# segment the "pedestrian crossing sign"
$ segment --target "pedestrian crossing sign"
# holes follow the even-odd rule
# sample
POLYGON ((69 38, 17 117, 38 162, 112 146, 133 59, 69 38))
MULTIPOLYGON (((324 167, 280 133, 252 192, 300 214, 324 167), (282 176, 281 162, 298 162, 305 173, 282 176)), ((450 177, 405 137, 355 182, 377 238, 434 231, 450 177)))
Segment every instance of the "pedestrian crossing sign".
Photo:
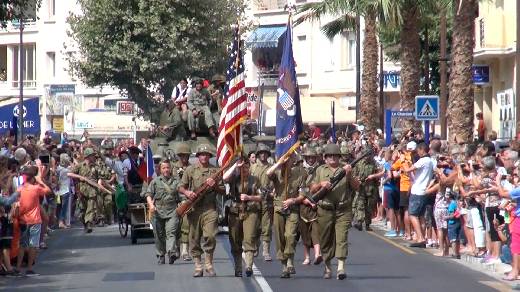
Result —
POLYGON ((439 96, 416 96, 415 105, 415 116, 416 120, 439 120, 439 96))

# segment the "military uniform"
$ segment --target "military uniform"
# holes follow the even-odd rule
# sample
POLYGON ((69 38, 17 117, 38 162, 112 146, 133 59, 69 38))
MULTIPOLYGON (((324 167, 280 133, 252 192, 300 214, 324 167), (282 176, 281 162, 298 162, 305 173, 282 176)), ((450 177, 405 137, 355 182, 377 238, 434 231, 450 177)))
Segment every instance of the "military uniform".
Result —
MULTIPOLYGON (((262 202, 261 207, 260 220, 258 220, 260 237, 262 243, 264 260, 271 261, 270 250, 270 244, 272 236, 273 214, 274 210, 272 194, 273 186, 271 181, 267 175, 267 170, 272 166, 268 163, 264 164, 257 159, 257 163, 253 164, 250 169, 251 176, 255 178, 259 190, 262 196, 262 202)), ((270 155, 269 148, 265 145, 259 144, 256 154, 259 155, 260 152, 266 152, 270 155)))
POLYGON ((188 124, 190 131, 195 132, 199 127, 199 117, 193 115, 193 110, 195 109, 199 111, 199 115, 203 113, 204 117, 205 123, 208 128, 215 126, 215 123, 209 107, 208 101, 211 99, 209 92, 204 88, 199 91, 193 88, 188 95, 187 103, 189 111, 188 116, 188 124))
MULTIPOLYGON (((98 222, 100 225, 104 225, 104 223, 110 223, 112 219, 112 195, 98 189, 97 204, 97 210, 99 211, 97 215, 98 222)), ((105 163, 101 157, 96 160, 96 168, 98 171, 98 178, 104 181, 108 181, 112 178, 113 172, 105 163)))
MULTIPOLYGON (((216 245, 216 236, 218 229, 218 214, 216 210, 216 201, 217 191, 213 189, 219 186, 217 181, 215 187, 202 194, 202 198, 195 204, 187 215, 189 226, 190 248, 191 254, 195 261, 195 271, 194 276, 198 277, 202 276, 201 257, 205 252, 205 269, 208 274, 213 276, 215 274, 213 268, 213 255, 216 245)), ((209 165, 206 167, 198 163, 186 168, 181 181, 181 185, 188 190, 194 191, 207 182, 205 181, 218 171, 216 167, 209 165)), ((209 153, 213 155, 208 145, 201 144, 198 148, 197 155, 204 153, 209 153)))
MULTIPOLYGON (((320 237, 319 226, 317 220, 317 209, 307 205, 303 204, 300 207, 300 213, 299 230, 302 240, 304 247, 307 250, 312 247, 319 244, 319 235, 320 237)), ((319 166, 319 163, 317 161, 312 165, 305 165, 304 167, 307 173, 307 178, 305 184, 305 190, 307 190, 314 178, 316 174, 316 170, 319 166)), ((303 155, 304 157, 311 156, 317 156, 316 150, 312 149, 307 149, 303 155)), ((316 260, 315 264, 320 264, 322 259, 320 254, 316 254, 316 260)))
POLYGON ((185 131, 182 113, 175 105, 171 110, 167 109, 161 112, 160 117, 159 125, 169 127, 165 130, 159 132, 159 136, 163 136, 171 140, 175 139, 176 140, 181 141, 186 134, 185 131))
MULTIPOLYGON (((348 253, 348 231, 351 226, 353 216, 352 205, 354 194, 352 182, 352 178, 345 177, 331 190, 327 194, 323 199, 318 202, 317 220, 320 230, 320 242, 323 258, 327 267, 323 278, 330 278, 330 265, 331 261, 335 256, 338 260, 338 279, 343 279, 347 276, 344 271, 344 263, 348 253)), ((344 165, 340 164, 335 170, 330 166, 326 164, 317 168, 312 183, 319 184, 323 181, 330 181, 330 178, 344 165)), ((324 155, 340 155, 339 145, 330 144, 325 147, 324 155)))
POLYGON ((304 187, 306 178, 306 172, 300 165, 295 167, 284 165, 282 169, 278 169, 271 177, 275 188, 275 196, 273 201, 274 205, 274 214, 273 218, 274 228, 274 234, 276 245, 276 258, 282 262, 283 269, 282 274, 282 278, 288 278, 290 273, 294 273, 294 257, 299 216, 299 205, 293 205, 287 210, 283 210, 283 201, 292 198, 298 198, 302 187, 304 187))
POLYGON ((224 95, 223 91, 222 86, 220 86, 221 82, 226 82, 225 76, 219 74, 215 74, 211 80, 212 84, 208 88, 209 93, 211 97, 211 101, 209 107, 213 117, 214 121, 220 121, 220 115, 222 111, 222 102, 224 95))
POLYGON ((149 184, 146 195, 152 199, 156 209, 153 215, 152 220, 155 241, 156 253, 159 258, 168 256, 171 264, 178 258, 177 243, 176 235, 178 227, 178 217, 175 210, 180 199, 177 188, 180 180, 174 176, 166 177, 161 175, 161 176, 154 178, 149 184))
MULTIPOLYGON (((188 247, 189 243, 189 226, 187 216, 186 214, 185 216, 179 219, 179 231, 177 235, 177 239, 180 244, 180 250, 181 256, 184 261, 191 261, 192 259, 190 255, 188 247)), ((181 180, 185 171, 188 166, 184 166, 180 160, 172 164, 172 175, 177 177, 181 180)), ((181 142, 175 151, 176 155, 183 154, 190 155, 191 153, 189 145, 181 142)))
POLYGON ((242 277, 242 252, 245 252, 246 274, 249 278, 252 274, 252 269, 254 253, 257 249, 258 226, 259 216, 261 208, 261 203, 253 201, 242 202, 240 197, 242 193, 252 196, 257 196, 256 186, 254 177, 250 176, 249 172, 244 174, 245 177, 241 178, 239 173, 234 174, 230 181, 230 196, 232 202, 229 211, 228 219, 229 235, 229 239, 231 247, 231 252, 234 258, 235 276, 242 277))
POLYGON ((378 169, 372 157, 368 157, 360 161, 353 169, 353 175, 360 179, 360 181, 364 182, 356 193, 354 203, 354 225, 358 230, 362 230, 362 224, 365 223, 366 230, 370 230, 371 219, 372 217, 372 212, 375 206, 378 192, 378 184, 379 180, 370 180, 365 182, 365 179, 370 175, 377 173, 378 169))
MULTIPOLYGON (((78 207, 81 219, 86 228, 87 232, 92 232, 92 227, 96 219, 97 211, 97 197, 98 189, 92 186, 85 182, 80 181, 78 185, 81 195, 78 199, 78 207)), ((79 164, 74 167, 70 172, 87 178, 92 180, 96 182, 99 178, 98 171, 95 164, 91 164, 85 160, 79 164)), ((86 158, 90 156, 96 154, 92 148, 86 148, 84 151, 84 157, 86 158)))

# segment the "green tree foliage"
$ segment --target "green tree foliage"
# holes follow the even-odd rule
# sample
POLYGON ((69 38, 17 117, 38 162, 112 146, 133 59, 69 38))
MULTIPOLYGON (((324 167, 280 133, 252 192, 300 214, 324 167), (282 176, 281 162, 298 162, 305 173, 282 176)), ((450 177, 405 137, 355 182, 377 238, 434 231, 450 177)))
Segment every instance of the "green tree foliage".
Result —
POLYGON ((0 24, 3 28, 7 25, 8 21, 16 20, 21 19, 35 18, 35 11, 39 8, 41 4, 41 0, 0 0, 0 24))
POLYGON ((69 59, 70 69, 74 75, 90 86, 115 86, 136 103, 146 113, 151 113, 158 103, 154 97, 159 93, 168 98, 177 81, 186 76, 210 76, 214 73, 224 71, 227 58, 227 49, 233 34, 232 24, 236 22, 240 13, 244 9, 243 0, 200 0, 196 1, 180 0, 78 0, 82 12, 78 14, 71 14, 67 21, 70 25, 69 36, 74 40, 77 47, 69 59))

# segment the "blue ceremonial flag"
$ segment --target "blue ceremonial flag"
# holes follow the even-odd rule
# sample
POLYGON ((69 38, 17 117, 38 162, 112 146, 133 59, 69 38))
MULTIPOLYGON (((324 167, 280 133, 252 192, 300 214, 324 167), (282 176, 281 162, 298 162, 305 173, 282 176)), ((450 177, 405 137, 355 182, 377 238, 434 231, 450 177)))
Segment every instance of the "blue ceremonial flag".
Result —
POLYGON ((278 159, 291 154, 299 145, 299 135, 303 133, 303 127, 300 103, 300 98, 298 85, 296 77, 295 64, 292 47, 292 33, 291 20, 287 25, 281 62, 279 69, 279 76, 277 93, 276 116, 276 155, 278 159))
POLYGON ((337 142, 336 132, 335 121, 335 103, 333 100, 331 103, 331 134, 332 142, 335 143, 337 142))

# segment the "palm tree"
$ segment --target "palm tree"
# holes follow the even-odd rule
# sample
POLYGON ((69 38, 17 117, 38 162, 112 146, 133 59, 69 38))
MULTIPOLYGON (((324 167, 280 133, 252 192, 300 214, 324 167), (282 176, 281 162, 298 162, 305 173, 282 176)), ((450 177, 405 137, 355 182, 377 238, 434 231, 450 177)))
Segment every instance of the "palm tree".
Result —
POLYGON ((298 10, 296 24, 306 21, 313 21, 318 20, 328 15, 336 18, 324 25, 321 29, 326 36, 331 39, 345 31, 356 29, 356 13, 365 18, 364 30, 362 78, 362 87, 359 107, 360 119, 367 130, 375 130, 378 126, 378 97, 377 93, 378 89, 377 77, 378 71, 378 51, 377 28, 377 20, 382 4, 389 0, 324 0, 326 1, 305 4, 298 10))
POLYGON ((472 141, 473 124, 474 120, 473 115, 474 108, 473 99, 473 90, 471 69, 473 62, 474 34, 474 21, 477 15, 478 5, 478 0, 453 0, 452 4, 453 16, 453 25, 452 48, 451 54, 452 58, 449 87, 448 114, 447 112, 449 136, 449 141, 461 143, 466 143, 472 141))

